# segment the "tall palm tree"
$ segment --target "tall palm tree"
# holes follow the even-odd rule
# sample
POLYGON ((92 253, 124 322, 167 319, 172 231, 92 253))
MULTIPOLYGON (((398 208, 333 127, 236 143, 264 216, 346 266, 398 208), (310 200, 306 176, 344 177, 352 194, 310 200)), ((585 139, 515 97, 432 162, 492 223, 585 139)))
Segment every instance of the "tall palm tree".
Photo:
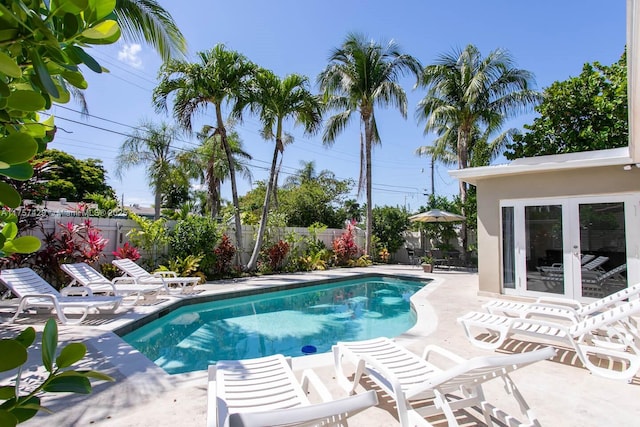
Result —
MULTIPOLYGON (((238 52, 227 50, 224 45, 218 44, 213 49, 198 53, 199 63, 191 63, 180 60, 172 60, 165 63, 160 70, 161 81, 154 91, 153 100, 156 110, 167 111, 167 99, 171 93, 175 95, 173 110, 174 116, 185 129, 191 131, 192 116, 197 112, 206 109, 210 104, 214 107, 216 122, 214 134, 219 136, 229 166, 234 164, 233 153, 229 144, 221 107, 226 103, 236 104, 239 94, 257 67, 238 52)), ((242 228, 235 172, 235 167, 229 167, 234 213, 237 254, 237 262, 241 263, 242 249, 242 228)), ((209 199, 208 204, 213 207, 213 201, 209 199)), ((211 157, 210 162, 216 162, 211 157)))
POLYGON ((143 165, 147 167, 147 179, 154 192, 155 204, 154 209, 154 219, 159 219, 162 200, 162 182, 170 178, 176 154, 172 146, 173 141, 179 136, 179 130, 164 123, 157 125, 146 120, 138 126, 130 137, 125 140, 120 148, 120 152, 116 159, 117 165, 116 174, 120 179, 124 170, 134 166, 143 165))
MULTIPOLYGON (((224 149, 220 142, 220 135, 216 134, 216 128, 206 124, 197 135, 201 142, 199 146, 180 154, 178 158, 182 168, 190 178, 197 179, 202 183, 206 184, 208 194, 206 198, 207 211, 214 217, 218 217, 221 207, 221 186, 225 179, 230 175, 229 166, 224 149)), ((251 171, 241 160, 247 161, 252 159, 251 155, 243 150, 241 140, 237 132, 233 131, 228 133, 227 140, 233 155, 233 167, 247 179, 251 180, 251 171)))
MULTIPOLYGON (((447 128, 455 130, 456 154, 459 168, 467 168, 469 164, 469 152, 473 139, 473 135, 478 129, 496 131, 503 125, 506 120, 531 109, 541 98, 540 93, 532 89, 535 83, 533 75, 529 72, 515 67, 512 57, 505 49, 495 49, 485 59, 474 45, 469 45, 463 50, 454 50, 450 53, 444 54, 433 64, 424 68, 422 84, 427 88, 427 95, 419 102, 416 114, 418 120, 425 123, 425 132, 438 131, 447 128)), ((463 214, 467 215, 464 206, 467 199, 467 184, 461 180, 459 184, 460 197, 463 207, 463 214)), ((465 257, 468 245, 466 223, 462 223, 461 236, 465 257)))
POLYGON ((354 112, 359 111, 361 124, 364 129, 364 147, 361 140, 361 165, 360 179, 359 188, 366 185, 366 237, 365 252, 370 255, 371 249, 372 219, 372 167, 371 160, 373 144, 381 142, 375 115, 375 106, 391 106, 397 108, 406 119, 407 103, 406 94, 398 82, 399 78, 406 73, 419 77, 422 69, 420 63, 410 55, 404 54, 395 42, 391 41, 384 46, 373 41, 367 40, 362 34, 349 34, 341 47, 333 50, 329 58, 330 63, 317 79, 324 94, 327 108, 342 111, 329 118, 326 124, 323 139, 326 144, 333 144, 339 133, 344 130, 354 112))
POLYGON ((284 122, 291 120, 298 124, 303 126, 305 133, 311 134, 317 131, 321 123, 321 103, 319 97, 313 95, 308 88, 309 84, 308 78, 294 73, 281 79, 269 70, 259 70, 255 75, 251 89, 243 104, 248 104, 251 112, 259 115, 262 126, 262 134, 265 139, 274 140, 275 143, 268 184, 266 188, 266 192, 255 246, 247 267, 249 271, 255 270, 266 226, 270 203, 271 193, 275 186, 278 158, 284 151, 286 141, 292 141, 291 137, 284 132, 284 122))
POLYGON ((169 13, 154 0, 116 0, 116 5, 114 11, 123 34, 123 38, 138 42, 145 42, 155 48, 165 62, 173 57, 184 57, 187 51, 186 40, 169 13))

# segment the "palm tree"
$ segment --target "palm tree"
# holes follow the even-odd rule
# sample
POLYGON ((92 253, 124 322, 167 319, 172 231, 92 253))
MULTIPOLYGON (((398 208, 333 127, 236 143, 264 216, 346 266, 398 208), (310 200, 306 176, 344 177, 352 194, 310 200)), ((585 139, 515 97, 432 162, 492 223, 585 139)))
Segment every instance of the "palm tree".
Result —
MULTIPOLYGON (((458 168, 467 168, 469 164, 469 151, 472 146, 474 133, 499 130, 506 120, 533 107, 541 98, 540 94, 532 88, 535 83, 533 75, 528 71, 515 68, 512 57, 506 50, 496 49, 483 59, 476 46, 468 45, 463 51, 455 50, 450 53, 442 55, 435 64, 424 67, 422 84, 427 88, 427 95, 419 102, 416 115, 419 121, 425 122, 425 132, 433 131, 440 132, 444 129, 456 131, 448 135, 449 141, 455 136, 458 168)), ((464 215, 466 215, 464 206, 467 199, 467 184, 460 179, 459 188, 464 215)), ((462 223, 461 236, 465 257, 468 245, 466 224, 462 223)))
POLYGON ((361 123, 364 129, 364 148, 361 140, 361 162, 364 166, 364 172, 361 165, 359 189, 366 185, 366 237, 365 252, 370 255, 371 249, 372 221, 372 170, 371 157, 373 144, 381 142, 375 115, 375 106, 394 106, 406 119, 407 102, 406 95, 397 80, 406 73, 419 77, 422 68, 419 62, 411 56, 403 53, 394 40, 383 46, 358 34, 349 34, 341 47, 334 50, 329 57, 330 64, 317 78, 325 97, 327 108, 343 110, 327 120, 323 137, 324 144, 333 144, 339 133, 344 130, 354 112, 359 111, 361 123))
POLYGON ((173 57, 184 57, 187 51, 187 45, 184 37, 168 12, 154 0, 116 0, 116 5, 114 10, 117 20, 123 33, 123 38, 138 42, 145 42, 154 47, 165 61, 173 57))
POLYGON ((267 70, 259 70, 255 75, 251 89, 242 105, 248 104, 251 112, 259 115, 262 126, 262 134, 265 139, 274 140, 275 144, 270 173, 255 246, 247 267, 249 271, 255 270, 266 226, 270 203, 271 193, 275 187, 278 159, 284 151, 286 141, 292 141, 292 137, 284 132, 284 121, 293 120, 304 127, 305 133, 311 134, 317 131, 321 123, 321 104, 320 99, 312 94, 308 88, 309 84, 308 78, 294 73, 281 79, 272 72, 267 70))
MULTIPOLYGON (((230 102, 236 104, 239 94, 256 67, 242 55, 237 52, 227 50, 221 43, 210 50, 198 53, 199 63, 193 64, 179 60, 171 60, 163 65, 160 72, 161 80, 153 95, 153 102, 158 111, 167 111, 167 99, 170 94, 175 93, 173 115, 186 130, 191 131, 191 120, 194 113, 213 105, 215 110, 216 124, 214 134, 219 136, 229 165, 234 164, 233 153, 229 144, 222 114, 222 104, 230 102)), ((242 228, 235 172, 235 168, 230 166, 229 169, 234 213, 237 253, 237 262, 241 263, 242 247, 242 228)), ((214 202, 210 199, 207 203, 212 207, 214 202)), ((211 157, 210 162, 216 162, 211 157)))
POLYGON ((173 164, 176 156, 172 144, 179 134, 177 129, 162 122, 159 126, 151 122, 145 121, 138 126, 131 136, 124 141, 120 148, 120 152, 116 159, 117 165, 116 174, 121 180, 123 171, 133 166, 143 165, 147 166, 147 178, 154 192, 155 204, 154 219, 159 219, 162 200, 162 182, 170 178, 173 164))
MULTIPOLYGON (((207 209, 212 217, 218 217, 221 207, 221 186, 225 178, 230 175, 229 167, 224 150, 220 142, 220 135, 216 134, 216 128, 205 124, 202 129, 197 135, 201 142, 200 146, 180 154, 178 160, 182 168, 190 178, 196 179, 207 185, 207 193, 206 201, 207 209)), ((237 132, 233 131, 227 134, 227 140, 233 155, 233 165, 236 171, 241 173, 246 179, 251 180, 251 171, 240 159, 247 161, 252 159, 251 155, 243 150, 241 140, 237 132)))
POLYGON ((326 169, 316 173, 314 161, 308 161, 301 160, 300 162, 301 168, 295 174, 288 177, 285 181, 285 186, 290 187, 300 186, 308 182, 317 181, 327 178, 334 178, 335 176, 332 172, 326 169))

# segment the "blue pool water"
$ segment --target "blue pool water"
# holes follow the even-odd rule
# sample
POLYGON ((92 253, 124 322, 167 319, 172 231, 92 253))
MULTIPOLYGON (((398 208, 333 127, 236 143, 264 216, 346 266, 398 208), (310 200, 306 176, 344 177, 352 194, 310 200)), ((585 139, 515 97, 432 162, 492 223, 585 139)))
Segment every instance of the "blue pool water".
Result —
POLYGON ((424 286, 426 282, 400 280, 383 277, 346 280, 329 284, 197 304, 180 308, 124 336, 123 339, 170 374, 204 370, 218 360, 254 358, 279 353, 289 356, 299 356, 314 350, 318 353, 328 352, 338 340, 360 340, 383 336, 394 337, 411 328, 416 323, 416 317, 410 306, 409 297, 424 286))

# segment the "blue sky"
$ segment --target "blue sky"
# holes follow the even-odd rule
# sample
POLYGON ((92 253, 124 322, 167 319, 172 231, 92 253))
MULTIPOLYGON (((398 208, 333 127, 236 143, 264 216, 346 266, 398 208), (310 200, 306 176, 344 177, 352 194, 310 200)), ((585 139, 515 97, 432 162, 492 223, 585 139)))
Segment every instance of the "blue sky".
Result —
MULTIPOLYGON (((598 61, 607 66, 618 60, 625 45, 625 0, 541 0, 534 2, 506 0, 463 0, 452 2, 421 0, 377 1, 352 0, 296 1, 292 0, 252 1, 225 1, 203 0, 174 1, 160 0, 160 4, 170 12, 187 39, 191 61, 196 52, 206 50, 219 43, 242 53, 255 63, 282 76, 292 73, 308 75, 316 92, 315 79, 326 65, 330 50, 339 46, 349 32, 360 32, 381 43, 393 39, 406 51, 428 66, 441 54, 472 43, 485 55, 496 48, 508 49, 519 67, 534 72, 538 89, 579 74, 584 63, 598 61)), ((91 117, 82 120, 73 102, 53 109, 59 130, 50 147, 68 152, 78 158, 102 158, 109 175, 109 182, 126 205, 137 203, 149 207, 153 200, 142 167, 128 169, 120 180, 115 175, 117 153, 127 134, 144 119, 172 123, 172 116, 156 113, 150 102, 161 60, 151 47, 121 41, 116 45, 95 47, 90 52, 111 73, 98 75, 88 70, 84 71, 90 86, 85 93, 91 117)), ((394 109, 378 109, 376 113, 382 144, 373 149, 373 205, 405 206, 413 212, 426 203, 423 193, 431 191, 429 159, 414 155, 417 147, 431 144, 433 136, 424 134, 414 117, 415 107, 425 93, 424 89, 413 89, 414 80, 401 80, 408 97, 408 116, 406 120, 394 109)), ((300 168, 300 161, 314 161, 317 171, 329 169, 340 178, 359 178, 359 123, 357 115, 349 127, 330 148, 322 145, 321 134, 306 137, 297 128, 289 127, 296 140, 285 149, 281 179, 300 168)), ((274 146, 259 136, 257 118, 246 114, 244 122, 236 127, 243 141, 244 147, 254 158, 250 163, 254 180, 266 180, 274 146)), ((457 182, 447 174, 445 166, 436 165, 435 193, 447 196, 457 194, 457 182)), ((194 119, 194 130, 214 121, 212 109, 194 119)), ((532 113, 510 121, 508 126, 520 128, 536 116, 532 113)), ((184 136, 175 146, 189 148, 196 143, 195 137, 184 136)), ((238 191, 243 194, 251 188, 251 183, 241 180, 238 191)), ((231 199, 228 181, 223 190, 223 197, 231 199)))

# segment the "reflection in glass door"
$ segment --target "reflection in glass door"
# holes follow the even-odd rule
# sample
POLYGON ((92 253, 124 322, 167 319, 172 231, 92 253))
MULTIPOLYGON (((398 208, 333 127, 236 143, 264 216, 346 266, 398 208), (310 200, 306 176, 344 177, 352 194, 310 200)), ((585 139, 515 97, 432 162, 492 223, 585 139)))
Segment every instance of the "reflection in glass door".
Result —
POLYGON ((579 204, 580 260, 581 296, 591 298, 601 298, 627 287, 627 261, 625 219, 624 202, 616 203, 599 203, 579 204))
POLYGON ((530 291, 563 294, 565 290, 564 283, 565 275, 563 265, 563 223, 562 218, 563 210, 561 205, 541 205, 539 206, 524 206, 524 215, 526 250, 526 290, 530 291))

